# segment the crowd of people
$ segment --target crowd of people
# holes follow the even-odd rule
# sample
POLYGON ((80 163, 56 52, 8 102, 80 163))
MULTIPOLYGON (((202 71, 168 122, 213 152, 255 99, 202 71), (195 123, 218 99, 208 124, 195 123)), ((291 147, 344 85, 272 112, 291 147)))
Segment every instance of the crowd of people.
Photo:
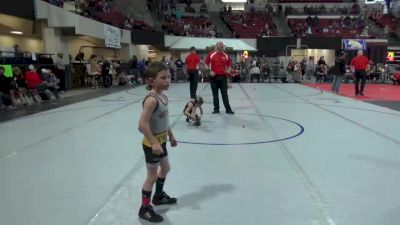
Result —
POLYGON ((349 35, 355 37, 362 37, 367 38, 372 35, 370 31, 368 26, 366 26, 366 22, 360 17, 355 17, 351 18, 350 16, 342 16, 338 19, 325 19, 321 21, 318 16, 309 16, 304 20, 289 20, 288 23, 289 27, 292 29, 293 35, 298 37, 310 35, 334 35, 338 36, 349 35))
POLYGON ((357 3, 353 4, 351 8, 347 7, 340 7, 336 5, 333 8, 327 9, 325 5, 323 3, 319 6, 312 6, 304 5, 303 10, 303 11, 300 10, 289 5, 285 6, 284 10, 283 11, 285 16, 296 14, 315 15, 326 15, 331 14, 340 15, 344 15, 348 14, 357 15, 361 13, 361 9, 359 5, 357 3))
POLYGON ((224 21, 227 26, 231 31, 234 37, 241 38, 255 38, 259 36, 277 36, 277 27, 272 18, 271 13, 262 11, 254 12, 244 12, 246 11, 238 12, 233 12, 228 6, 228 10, 221 10, 220 15, 221 19, 224 21))
POLYGON ((42 68, 39 70, 33 65, 29 65, 26 71, 17 66, 12 67, 13 76, 10 77, 5 75, 5 68, 0 65, 0 109, 12 109, 19 105, 28 105, 39 104, 45 100, 54 100, 59 98, 60 80, 55 74, 57 72, 46 68, 42 68))

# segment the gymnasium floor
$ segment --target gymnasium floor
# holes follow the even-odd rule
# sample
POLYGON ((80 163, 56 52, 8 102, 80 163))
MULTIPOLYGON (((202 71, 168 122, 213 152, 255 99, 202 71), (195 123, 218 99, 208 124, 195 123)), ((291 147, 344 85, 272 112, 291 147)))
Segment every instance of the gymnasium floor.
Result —
MULTIPOLYGON (((170 100, 170 124, 180 144, 175 149, 169 148, 172 170, 164 188, 169 194, 178 198, 178 204, 170 207, 155 207, 162 214, 167 225, 254 225, 259 224, 282 225, 398 225, 400 220, 400 112, 297 84, 235 84, 229 91, 230 99, 235 115, 212 114, 212 97, 209 85, 200 83, 198 91, 206 99, 203 126, 196 128, 187 126, 181 113, 189 93, 188 84, 172 84, 167 94, 170 100)), ((0 225, 126 225, 149 224, 138 219, 137 213, 140 202, 141 186, 145 176, 145 167, 141 144, 141 136, 137 129, 142 98, 145 93, 143 86, 1 123, 0 124, 0 225)))

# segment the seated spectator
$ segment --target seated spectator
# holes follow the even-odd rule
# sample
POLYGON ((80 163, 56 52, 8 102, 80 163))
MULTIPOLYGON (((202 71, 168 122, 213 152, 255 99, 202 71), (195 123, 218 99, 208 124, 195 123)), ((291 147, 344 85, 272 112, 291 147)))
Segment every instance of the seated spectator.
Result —
POLYGON ((313 26, 313 20, 311 16, 308 16, 306 19, 306 24, 309 26, 313 26))
POLYGON ((58 92, 59 86, 59 81, 55 75, 51 70, 43 68, 41 71, 41 79, 46 82, 47 88, 54 94, 56 98, 59 98, 58 92))
POLYGON ((32 100, 32 96, 30 94, 27 90, 27 84, 23 75, 22 71, 19 67, 15 66, 12 68, 14 77, 13 76, 13 81, 12 86, 13 84, 14 95, 16 99, 20 99, 21 103, 26 106, 27 105, 31 105, 33 104, 32 100))
POLYGON ((320 25, 320 21, 318 17, 316 15, 313 19, 313 23, 312 21, 313 25, 314 26, 319 26, 320 25))
POLYGON ((368 26, 366 26, 362 32, 361 31, 360 37, 369 37, 368 28, 368 26))
POLYGON ((312 30, 310 26, 308 26, 306 33, 308 35, 312 35, 312 30))
POLYGON ((43 81, 40 77, 40 76, 36 71, 35 67, 32 65, 31 65, 27 68, 29 68, 29 71, 26 72, 25 77, 26 80, 28 85, 27 85, 30 90, 36 90, 40 93, 44 93, 45 95, 45 100, 48 100, 55 99, 55 97, 52 92, 48 89, 47 82, 43 81))
POLYGON ((397 85, 400 85, 400 71, 395 71, 397 72, 392 73, 390 77, 391 81, 392 79, 393 85, 399 84, 397 85))

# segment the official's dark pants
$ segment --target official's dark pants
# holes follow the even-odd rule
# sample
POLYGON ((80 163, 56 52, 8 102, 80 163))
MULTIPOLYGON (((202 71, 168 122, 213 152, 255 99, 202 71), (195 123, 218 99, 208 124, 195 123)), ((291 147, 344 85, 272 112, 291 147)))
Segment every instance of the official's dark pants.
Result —
POLYGON ((190 85, 190 96, 191 98, 195 98, 198 85, 198 71, 196 70, 188 70, 189 79, 190 85))
POLYGON ((224 106, 227 111, 231 111, 231 108, 229 102, 227 90, 228 89, 227 84, 227 77, 224 75, 214 75, 216 76, 210 78, 210 83, 212 91, 213 97, 214 111, 219 111, 219 100, 218 89, 220 89, 224 106))
POLYGON ((334 79, 332 83, 332 90, 331 88, 332 92, 333 92, 337 94, 339 93, 339 88, 342 82, 343 78, 343 75, 345 74, 340 74, 340 73, 336 75, 335 75, 334 79))
POLYGON ((363 93, 365 84, 366 82, 366 71, 364 70, 356 70, 354 74, 355 76, 355 92, 356 94, 363 93), (361 81, 361 85, 359 86, 360 81, 361 81))

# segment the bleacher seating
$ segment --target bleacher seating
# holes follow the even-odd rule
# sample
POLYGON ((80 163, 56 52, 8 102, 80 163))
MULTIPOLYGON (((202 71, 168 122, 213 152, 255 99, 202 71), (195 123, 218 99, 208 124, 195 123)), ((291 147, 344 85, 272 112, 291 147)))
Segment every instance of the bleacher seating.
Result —
POLYGON ((397 27, 396 27, 399 22, 400 24, 400 20, 395 18, 395 17, 388 15, 384 15, 381 17, 371 17, 372 20, 378 25, 383 28, 387 27, 385 26, 387 25, 389 29, 389 33, 396 33, 396 31, 397 27))
POLYGON ((256 13, 249 13, 235 14, 231 13, 224 16, 224 20, 227 24, 231 31, 235 33, 236 37, 243 38, 256 38, 264 33, 269 36, 277 36, 278 34, 275 23, 273 22, 272 18, 269 14, 261 12, 256 13), (269 28, 265 29, 267 23, 269 28), (242 20, 244 15, 244 21, 242 20))
MULTIPOLYGON (((75 12, 83 16, 91 18, 100 22, 108 24, 117 27, 121 28, 126 29, 130 28, 130 30, 153 30, 155 29, 141 20, 137 20, 133 18, 129 18, 120 12, 122 11, 115 8, 110 7, 106 8, 92 1, 89 1, 86 5, 80 4, 75 4, 75 7, 85 7, 83 8, 76 8, 75 12), (127 26, 126 21, 130 24, 127 26)), ((44 0, 45 1, 53 4, 60 7, 63 7, 63 0, 56 1, 44 0)))
POLYGON ((216 32, 215 25, 212 24, 207 17, 200 16, 200 17, 189 16, 185 16, 180 20, 176 19, 176 17, 167 17, 162 24, 163 30, 167 33, 176 35, 181 36, 186 36, 205 37, 216 36, 216 32), (186 25, 186 30, 184 29, 186 25))
MULTIPOLYGON (((345 26, 342 24, 340 19, 319 19, 319 25, 310 26, 312 32, 311 36, 318 37, 332 37, 355 38, 359 38, 361 34, 365 27, 365 24, 362 22, 357 24, 353 24, 350 26, 345 26), (325 33, 323 30, 324 28, 327 29, 325 33)), ((309 26, 307 24, 305 19, 289 19, 288 24, 291 29, 293 34, 297 36, 304 36, 309 26)), ((363 38, 375 38, 375 35, 369 34, 368 36, 364 36, 363 38)))

